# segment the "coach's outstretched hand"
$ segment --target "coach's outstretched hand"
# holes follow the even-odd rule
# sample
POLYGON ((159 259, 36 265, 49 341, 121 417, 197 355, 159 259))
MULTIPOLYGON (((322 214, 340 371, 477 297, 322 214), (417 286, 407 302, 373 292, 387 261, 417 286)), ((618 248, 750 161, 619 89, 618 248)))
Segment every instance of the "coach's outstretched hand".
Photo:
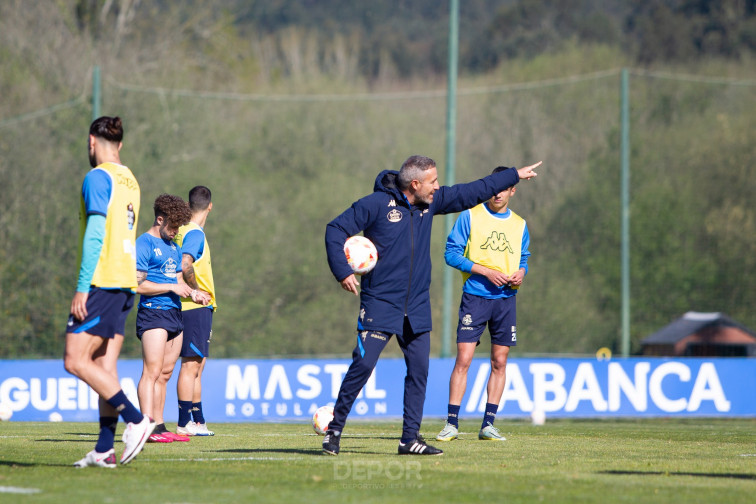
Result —
POLYGON ((540 160, 538 163, 518 169, 518 174, 521 180, 522 179, 528 180, 537 176, 537 173, 533 170, 538 167, 543 163, 540 160))

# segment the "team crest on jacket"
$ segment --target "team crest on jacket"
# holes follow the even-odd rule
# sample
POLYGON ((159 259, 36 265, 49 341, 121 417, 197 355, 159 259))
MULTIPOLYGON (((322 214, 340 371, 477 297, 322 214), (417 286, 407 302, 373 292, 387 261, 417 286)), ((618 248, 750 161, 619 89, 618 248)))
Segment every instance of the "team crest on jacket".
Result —
POLYGON ((392 209, 387 215, 387 217, 388 221, 394 223, 398 222, 402 220, 402 214, 399 210, 395 209, 392 209))

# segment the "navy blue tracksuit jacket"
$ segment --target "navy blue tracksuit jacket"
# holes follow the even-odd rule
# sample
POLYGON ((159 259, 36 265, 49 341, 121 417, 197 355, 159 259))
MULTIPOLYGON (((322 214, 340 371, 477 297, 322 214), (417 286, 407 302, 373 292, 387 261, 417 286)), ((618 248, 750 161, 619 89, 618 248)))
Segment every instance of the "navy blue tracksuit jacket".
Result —
POLYGON ((334 409, 334 418, 328 429, 341 432, 357 396, 369 378, 383 349, 392 335, 396 335, 407 365, 404 387, 404 416, 402 440, 408 442, 417 438, 422 420, 429 364, 430 336, 432 325, 429 289, 431 280, 430 244, 433 215, 457 212, 473 207, 518 182, 519 178, 516 169, 509 169, 470 183, 442 187, 434 193, 433 202, 428 206, 410 205, 395 183, 398 171, 383 171, 377 176, 373 193, 360 199, 326 226, 325 241, 329 265, 338 282, 353 273, 342 249, 347 238, 361 232, 375 244, 378 254, 377 266, 361 280, 357 345, 352 354, 353 360, 342 382, 334 409))
POLYGON ((405 313, 415 333, 430 331, 432 326, 429 289, 431 281, 430 239, 434 215, 460 212, 483 202, 520 180, 514 167, 470 183, 442 187, 434 193, 433 202, 427 207, 410 205, 395 183, 399 172, 387 170, 380 173, 376 179, 373 193, 360 199, 327 225, 325 236, 326 249, 330 268, 337 280, 341 281, 352 273, 344 254, 343 247, 347 238, 361 232, 376 245, 378 256, 376 267, 361 279, 361 308, 366 311, 358 323, 358 330, 377 330, 399 335, 402 331, 405 313))

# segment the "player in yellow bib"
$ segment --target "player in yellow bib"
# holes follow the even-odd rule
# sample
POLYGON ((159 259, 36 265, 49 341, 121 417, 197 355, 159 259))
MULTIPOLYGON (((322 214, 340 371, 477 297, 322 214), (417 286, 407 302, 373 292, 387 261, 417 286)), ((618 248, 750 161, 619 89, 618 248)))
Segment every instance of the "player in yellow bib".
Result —
POLYGON ((201 396, 201 378, 209 352, 209 346, 212 336, 212 321, 214 312, 217 308, 216 294, 212 271, 210 248, 204 230, 208 215, 212 209, 211 192, 206 186, 197 186, 189 191, 189 203, 192 214, 191 221, 180 229, 174 240, 181 247, 182 253, 182 270, 185 282, 194 289, 207 293, 210 297, 210 304, 198 304, 190 298, 182 298, 182 311, 184 322, 184 337, 181 353, 181 365, 177 386, 179 413, 177 425, 177 433, 192 436, 212 436, 215 432, 208 430, 202 409, 201 396))
MULTIPOLYGON (((492 341, 491 350, 491 370, 487 387, 488 396, 479 436, 480 440, 504 441, 505 439, 493 425, 505 384, 505 369, 510 347, 516 345, 516 294, 528 270, 529 244, 529 232, 525 221, 507 207, 516 190, 513 185, 497 194, 488 201, 460 214, 447 240, 445 257, 447 264, 462 271, 464 282, 457 331, 457 358, 451 375, 447 423, 436 439, 440 441, 450 441, 458 437, 458 417, 467 382, 467 373, 483 331, 488 326, 492 341)), ((507 169, 499 166, 493 173, 507 169)))
POLYGON ((100 434, 95 449, 73 465, 77 467, 93 466, 111 468, 116 467, 114 440, 119 413, 127 423, 123 436, 124 450, 120 459, 122 464, 129 463, 141 450, 156 424, 132 405, 121 389, 117 372, 117 360, 123 343, 125 322, 134 302, 134 291, 137 285, 135 247, 136 227, 140 203, 140 188, 132 172, 120 162, 123 133, 121 118, 115 117, 100 117, 91 124, 88 138, 89 158, 92 169, 86 176, 82 185, 80 212, 81 227, 80 250, 80 267, 76 292, 72 300, 66 335, 64 365, 66 370, 86 383, 99 395, 100 434))

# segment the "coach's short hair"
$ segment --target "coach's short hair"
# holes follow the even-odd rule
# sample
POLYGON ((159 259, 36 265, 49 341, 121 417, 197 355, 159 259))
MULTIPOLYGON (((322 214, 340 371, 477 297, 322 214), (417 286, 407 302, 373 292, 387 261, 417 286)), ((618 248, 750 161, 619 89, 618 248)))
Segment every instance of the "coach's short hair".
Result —
POLYGON ((422 174, 429 169, 436 167, 435 161, 429 157, 417 155, 412 155, 402 165, 397 178, 397 186, 402 191, 407 190, 413 180, 419 180, 422 178, 422 174))

